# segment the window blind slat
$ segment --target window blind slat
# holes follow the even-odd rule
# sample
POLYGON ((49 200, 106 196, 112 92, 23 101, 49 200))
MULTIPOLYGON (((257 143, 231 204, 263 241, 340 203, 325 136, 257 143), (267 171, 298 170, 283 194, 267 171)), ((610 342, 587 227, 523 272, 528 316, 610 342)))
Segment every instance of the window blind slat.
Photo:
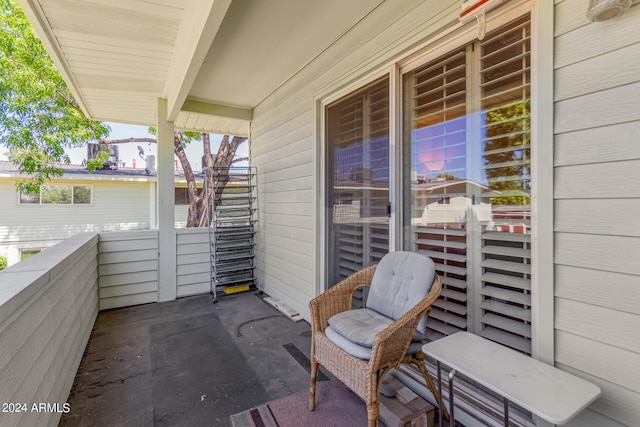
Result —
POLYGON ((481 276, 481 280, 486 283, 488 283, 510 287, 523 290, 531 291, 531 280, 519 277, 495 273, 486 273, 481 276))
POLYGON ((461 304, 453 302, 451 300, 439 299, 433 303, 433 306, 446 311, 447 312, 455 313, 462 316, 466 316, 467 312, 466 304, 461 304))
POLYGON ((520 335, 524 337, 531 338, 531 331, 529 326, 523 323, 511 320, 507 318, 493 314, 485 314, 481 319, 482 323, 492 326, 496 327, 505 331, 520 335))
POLYGON ((531 256, 531 249, 516 248, 503 246, 485 245, 481 250, 482 254, 483 253, 494 255, 499 255, 515 257, 520 257, 529 259, 531 256))
POLYGON ((521 336, 506 332, 502 330, 490 327, 486 327, 478 334, 484 337, 491 340, 515 349, 524 353, 531 354, 531 341, 521 336))
POLYGON ((504 304, 493 300, 486 300, 480 305, 482 309, 487 311, 496 313, 529 322, 531 321, 531 310, 527 308, 520 307, 515 305, 504 304))
POLYGON ((509 302, 526 305, 530 305, 530 294, 526 293, 513 291, 511 290, 488 286, 484 286, 480 293, 485 296, 509 302))
POLYGON ((511 272, 516 272, 526 274, 531 274, 531 264, 518 263, 514 262, 504 261, 493 259, 484 259, 481 264, 482 267, 494 269, 511 272))

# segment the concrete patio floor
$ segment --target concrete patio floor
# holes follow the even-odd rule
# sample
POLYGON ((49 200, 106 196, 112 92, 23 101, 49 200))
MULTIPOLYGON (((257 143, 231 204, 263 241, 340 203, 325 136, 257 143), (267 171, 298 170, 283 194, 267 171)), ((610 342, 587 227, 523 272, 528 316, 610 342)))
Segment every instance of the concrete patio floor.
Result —
POLYGON ((106 311, 99 314, 68 400, 72 410, 61 418, 60 426, 230 426, 230 415, 309 387, 310 326, 305 322, 295 323, 264 302, 256 292, 222 296, 214 305, 211 295, 194 296, 163 303, 143 305, 106 311))

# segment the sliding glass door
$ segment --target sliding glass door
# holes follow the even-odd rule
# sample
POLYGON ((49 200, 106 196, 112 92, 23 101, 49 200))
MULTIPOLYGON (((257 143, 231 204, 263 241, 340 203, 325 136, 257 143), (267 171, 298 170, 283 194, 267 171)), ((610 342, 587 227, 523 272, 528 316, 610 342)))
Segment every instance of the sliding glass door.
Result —
POLYGON ((452 44, 447 54, 426 58, 421 62, 413 60, 401 70, 399 87, 390 87, 388 77, 381 78, 325 107, 325 204, 327 286, 331 286, 362 268, 377 262, 393 247, 425 254, 434 260, 443 283, 442 295, 434 304, 428 325, 431 340, 466 330, 527 353, 531 352, 531 180, 530 93, 531 48, 529 16, 524 16, 464 46, 452 44), (390 165, 389 117, 397 113, 401 119, 399 161, 390 165), (400 224, 391 224, 394 230, 402 230, 392 246, 389 240, 390 173, 398 186, 393 193, 402 196, 394 216, 400 224), (402 111, 390 111, 390 93, 399 93, 402 111))
POLYGON ((407 72, 403 78, 404 119, 403 200, 403 245, 405 249, 422 253, 434 259, 444 284, 441 298, 435 303, 429 319, 429 335, 433 339, 462 330, 467 330, 527 353, 531 351, 531 304, 530 113, 530 27, 528 16, 490 34, 483 40, 458 49, 407 72))
POLYGON ((385 77, 331 104, 326 107, 326 182, 327 266, 329 287, 362 268, 378 262, 389 250, 389 217, 388 213, 389 193, 389 81, 385 77))

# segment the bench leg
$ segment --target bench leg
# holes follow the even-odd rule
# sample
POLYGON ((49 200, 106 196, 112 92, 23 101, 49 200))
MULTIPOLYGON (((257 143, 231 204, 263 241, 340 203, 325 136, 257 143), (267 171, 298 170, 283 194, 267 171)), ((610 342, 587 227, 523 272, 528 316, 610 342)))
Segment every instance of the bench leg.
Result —
POLYGON ((449 396, 450 414, 449 412, 450 427, 455 427, 454 408, 454 378, 456 374, 456 370, 452 369, 448 375, 449 381, 449 396))
POLYGON ((508 400, 505 396, 503 399, 504 407, 504 425, 505 427, 509 427, 509 413, 508 400))

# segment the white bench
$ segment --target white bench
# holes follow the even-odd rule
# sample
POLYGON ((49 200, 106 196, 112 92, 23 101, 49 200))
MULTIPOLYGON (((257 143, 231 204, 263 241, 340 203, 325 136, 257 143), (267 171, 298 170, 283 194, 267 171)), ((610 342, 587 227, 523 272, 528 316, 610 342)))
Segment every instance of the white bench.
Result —
POLYGON ((597 386, 573 375, 491 341, 467 332, 460 332, 422 346, 423 352, 428 356, 436 360, 438 371, 438 387, 441 391, 440 364, 444 364, 451 368, 449 375, 449 386, 451 425, 454 426, 453 384, 456 373, 463 375, 501 396, 504 400, 505 426, 509 426, 508 403, 510 401, 553 424, 565 424, 584 409, 600 395, 601 391, 597 386))

